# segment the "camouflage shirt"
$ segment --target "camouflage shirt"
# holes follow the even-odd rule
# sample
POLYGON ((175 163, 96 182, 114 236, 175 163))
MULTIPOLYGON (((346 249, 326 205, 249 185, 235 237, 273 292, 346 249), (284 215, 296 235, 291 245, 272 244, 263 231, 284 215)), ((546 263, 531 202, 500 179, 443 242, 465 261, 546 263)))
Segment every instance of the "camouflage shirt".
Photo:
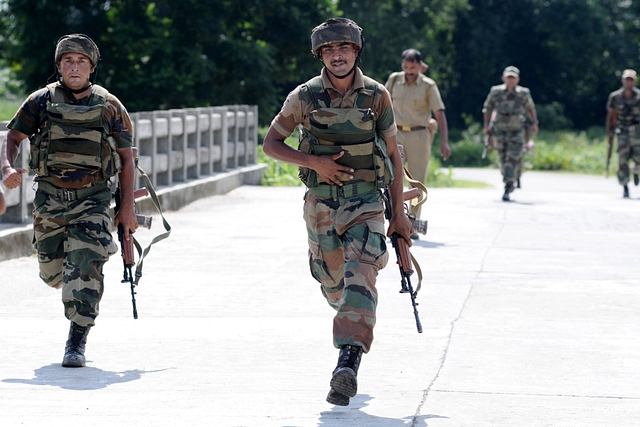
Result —
MULTIPOLYGON (((48 124, 47 104, 50 100, 50 95, 47 88, 42 88, 29 96, 25 101, 7 126, 7 128, 16 130, 30 137, 37 133, 40 129, 46 128, 48 124)), ((133 146, 133 128, 129 114, 120 101, 113 95, 109 93, 105 106, 103 121, 109 135, 116 140, 118 149, 133 146)), ((68 169, 59 169, 49 168, 49 177, 36 177, 36 181, 45 180, 55 186, 62 188, 81 188, 100 183, 105 181, 100 170, 68 169)), ((69 104, 84 105, 89 105, 91 101, 91 95, 69 104)))
MULTIPOLYGON (((309 118, 309 112, 315 110, 314 103, 304 101, 300 94, 303 84, 294 89, 287 97, 281 110, 271 123, 274 129, 284 136, 289 137, 299 124, 310 131, 309 118)), ((397 132, 390 95, 383 85, 378 83, 373 110, 376 117, 376 132, 384 138, 395 136, 397 132)), ((352 88, 343 96, 332 85, 325 68, 321 71, 322 85, 328 93, 331 100, 331 108, 355 108, 355 102, 360 90, 365 89, 364 76, 358 67, 355 71, 355 76, 352 88)))
POLYGON ((507 131, 516 131, 524 128, 527 111, 534 109, 535 105, 533 101, 528 88, 522 87, 517 85, 513 91, 508 91, 506 84, 503 84, 492 87, 484 103, 483 113, 490 114, 496 109, 497 114, 494 125, 497 129, 507 131))
POLYGON ((633 95, 627 99, 624 95, 624 88, 615 91, 610 94, 607 103, 607 109, 617 111, 616 122, 616 128, 621 129, 640 124, 640 89, 633 87, 633 95))

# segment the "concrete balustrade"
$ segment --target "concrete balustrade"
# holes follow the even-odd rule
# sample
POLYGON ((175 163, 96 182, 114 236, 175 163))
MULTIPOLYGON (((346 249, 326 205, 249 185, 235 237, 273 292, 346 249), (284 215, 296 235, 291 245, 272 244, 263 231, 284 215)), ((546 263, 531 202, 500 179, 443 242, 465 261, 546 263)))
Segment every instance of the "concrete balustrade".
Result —
MULTIPOLYGON (((225 106, 138 112, 130 114, 134 125, 134 145, 139 149, 139 165, 146 172, 157 191, 194 181, 204 179, 241 168, 256 164, 258 136, 258 107, 246 105, 225 106)), ((26 178, 19 189, 8 191, 4 188, 7 205, 7 213, 0 217, 0 223, 23 223, 31 220, 31 204, 35 194, 32 178, 26 178)), ((28 140, 21 143, 21 153, 15 164, 26 168, 29 151, 28 140)), ((4 139, 7 122, 0 122, 0 140, 4 139)), ((136 171, 136 186, 140 187, 146 184, 136 171)))

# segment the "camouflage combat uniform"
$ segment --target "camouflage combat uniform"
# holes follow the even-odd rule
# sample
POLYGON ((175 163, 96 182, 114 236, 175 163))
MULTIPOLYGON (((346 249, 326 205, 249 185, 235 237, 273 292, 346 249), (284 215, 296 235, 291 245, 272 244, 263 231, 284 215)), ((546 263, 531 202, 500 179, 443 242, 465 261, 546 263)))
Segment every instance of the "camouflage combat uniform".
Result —
MULTIPOLYGON (((377 187, 369 182, 347 183, 341 187, 320 182, 308 189, 305 195, 304 214, 308 235, 310 271, 312 275, 321 285, 321 291, 327 301, 337 312, 334 318, 333 331, 334 346, 355 345, 368 352, 373 339, 373 331, 376 320, 377 291, 375 285, 378 272, 387 264, 388 258, 385 240, 384 212, 381 193, 377 187)), ((326 108, 353 109, 369 84, 373 82, 376 86, 372 108, 375 115, 375 132, 383 138, 395 135, 396 130, 390 97, 382 85, 366 77, 356 67, 353 87, 343 96, 335 90, 324 67, 321 74, 322 93, 317 95, 326 108)), ((309 94, 308 86, 311 80, 291 91, 280 112, 274 119, 271 126, 284 136, 290 136, 298 124, 303 126, 302 132, 311 132, 310 113, 317 108, 309 94)))
POLYGON ((629 160, 633 159, 634 163, 633 174, 640 174, 640 89, 633 87, 633 97, 627 99, 624 95, 624 88, 615 91, 610 94, 607 103, 607 109, 617 111, 616 122, 616 130, 618 142, 617 148, 619 160, 619 164, 617 173, 619 182, 623 186, 628 184, 630 176, 629 160))
MULTIPOLYGON (((38 186, 34 200, 34 244, 37 251, 40 269, 40 276, 45 283, 54 288, 62 288, 62 298, 66 318, 80 326, 92 326, 99 311, 99 303, 103 293, 103 276, 102 271, 104 264, 117 249, 109 230, 111 222, 109 207, 112 196, 102 170, 94 168, 88 169, 64 166, 72 157, 61 152, 49 153, 46 173, 36 174, 35 180, 38 186)), ((31 136, 48 127, 49 119, 47 104, 51 105, 51 94, 47 87, 30 94, 7 127, 31 136)), ((115 96, 108 94, 104 103, 104 112, 102 118, 105 133, 112 137, 117 149, 132 146, 132 124, 126 109, 115 96)), ((99 104, 95 85, 91 95, 73 103, 66 97, 66 104, 94 106, 99 104)), ((93 129, 93 138, 100 138, 104 133, 93 129)), ((90 134, 92 130, 76 128, 77 132, 90 134)), ((95 157, 96 153, 87 153, 87 156, 95 157)), ((84 143, 83 148, 91 144, 84 143)))
POLYGON ((525 142, 525 123, 527 112, 535 107, 529 89, 518 85, 512 91, 508 91, 505 83, 492 87, 484 103, 483 113, 490 115, 493 111, 497 111, 493 130, 494 142, 504 183, 515 183, 521 174, 523 150, 525 142))

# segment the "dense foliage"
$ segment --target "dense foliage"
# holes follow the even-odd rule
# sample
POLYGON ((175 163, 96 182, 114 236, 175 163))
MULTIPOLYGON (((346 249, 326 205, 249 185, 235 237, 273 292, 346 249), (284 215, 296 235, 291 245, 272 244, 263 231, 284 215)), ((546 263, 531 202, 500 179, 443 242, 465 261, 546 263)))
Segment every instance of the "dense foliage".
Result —
POLYGON ((357 21, 363 27, 366 41, 362 67, 366 73, 382 81, 400 66, 400 52, 409 47, 421 49, 430 67, 427 73, 439 83, 451 126, 461 128, 481 118, 480 108, 491 85, 498 84, 502 68, 513 63, 522 70, 522 84, 530 88, 540 111, 542 127, 558 129, 574 126, 581 129, 604 123, 606 95, 618 87, 622 68, 637 68, 640 55, 640 2, 619 0, 317 0, 69 0, 0 0, 0 46, 2 65, 9 68, 25 94, 42 86, 53 71, 53 49, 59 36, 72 32, 86 33, 99 44, 102 55, 97 79, 118 96, 131 111, 229 104, 259 104, 261 124, 266 126, 291 88, 317 73, 322 65, 310 55, 309 36, 312 28, 330 16, 347 16, 357 21))

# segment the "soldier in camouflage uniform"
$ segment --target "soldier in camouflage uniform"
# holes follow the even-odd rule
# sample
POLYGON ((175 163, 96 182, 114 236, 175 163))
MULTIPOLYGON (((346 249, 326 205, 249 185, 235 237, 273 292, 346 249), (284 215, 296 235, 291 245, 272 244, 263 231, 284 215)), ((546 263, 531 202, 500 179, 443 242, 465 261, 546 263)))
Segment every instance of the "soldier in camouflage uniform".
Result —
POLYGON ((488 134, 491 130, 489 126, 490 119, 493 111, 497 112, 493 127, 494 144, 497 152, 505 189, 502 200, 508 201, 521 172, 523 149, 525 142, 525 119, 527 114, 532 121, 531 130, 534 134, 538 132, 538 122, 534 103, 531 97, 529 89, 519 86, 519 70, 513 66, 507 66, 502 75, 503 84, 492 87, 485 101, 483 110, 484 116, 484 133, 488 134))
POLYGON ((104 287, 103 266, 117 248, 110 233, 111 221, 109 210, 111 198, 109 179, 117 174, 122 188, 122 205, 114 220, 114 226, 122 225, 127 241, 138 226, 134 210, 133 193, 134 165, 132 157, 132 125, 127 111, 117 98, 101 87, 92 83, 91 74, 95 72, 99 58, 98 48, 88 36, 78 34, 61 37, 57 44, 54 57, 56 69, 55 82, 31 94, 22 105, 8 126, 9 130, 2 148, 2 174, 7 188, 16 188, 22 181, 21 175, 29 171, 14 166, 21 142, 29 137, 31 151, 30 166, 36 173, 35 180, 37 187, 34 203, 34 243, 38 257, 41 279, 52 288, 61 289, 65 316, 71 321, 62 367, 85 367, 84 353, 87 336, 97 316, 104 287))
POLYGON ((611 93, 608 98, 607 105, 607 120, 606 125, 609 144, 613 143, 613 131, 618 135, 618 151, 619 163, 617 174, 619 182, 623 187, 623 198, 629 198, 628 184, 630 177, 629 159, 633 159, 634 165, 633 169, 634 183, 637 187, 639 183, 640 165, 640 90, 635 87, 637 76, 634 70, 628 69, 623 71, 622 78, 623 87, 611 93))
POLYGON ((362 354, 370 351, 376 319, 377 292, 375 284, 378 272, 388 261, 385 239, 383 199, 380 189, 388 186, 391 194, 392 218, 386 235, 396 232, 409 243, 412 227, 403 211, 402 182, 402 162, 396 141, 396 129, 390 96, 383 85, 363 75, 357 66, 363 47, 361 28, 353 21, 343 18, 333 18, 316 27, 311 34, 312 53, 325 64, 320 75, 299 86, 288 95, 280 112, 273 120, 264 141, 264 152, 272 158, 300 166, 300 175, 308 188, 305 195, 304 214, 308 235, 310 271, 312 275, 321 285, 321 292, 336 313, 333 323, 333 344, 339 351, 338 364, 332 375, 327 402, 345 407, 357 391, 357 373, 362 354), (290 147, 283 141, 300 125, 301 139, 299 151, 290 147))

